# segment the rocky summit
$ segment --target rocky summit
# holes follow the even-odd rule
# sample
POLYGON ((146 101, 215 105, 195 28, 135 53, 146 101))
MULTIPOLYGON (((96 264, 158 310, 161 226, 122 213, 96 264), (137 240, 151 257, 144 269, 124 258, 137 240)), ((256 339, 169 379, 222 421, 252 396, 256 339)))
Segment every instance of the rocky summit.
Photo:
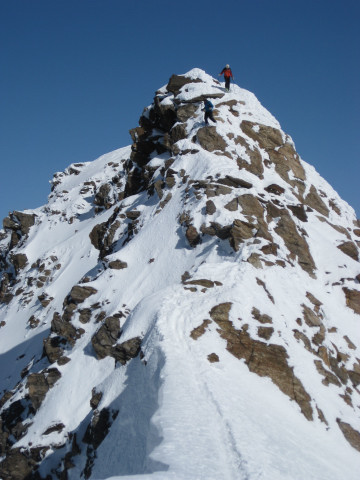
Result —
POLYGON ((129 131, 133 144, 105 155, 92 162, 73 164, 53 178, 47 205, 37 209, 10 213, 0 231, 0 476, 1 480, 157 479, 196 480, 356 480, 360 469, 360 225, 353 210, 312 167, 301 159, 292 140, 253 94, 233 84, 230 91, 199 68, 173 77, 155 93, 154 102, 143 111, 138 126, 129 131), (203 99, 213 102, 216 123, 204 124, 203 99))

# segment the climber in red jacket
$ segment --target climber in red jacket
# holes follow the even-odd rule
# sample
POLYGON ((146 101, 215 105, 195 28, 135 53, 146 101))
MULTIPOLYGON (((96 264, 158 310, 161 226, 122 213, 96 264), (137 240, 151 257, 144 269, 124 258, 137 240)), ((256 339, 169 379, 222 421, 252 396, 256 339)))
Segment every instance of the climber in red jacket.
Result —
POLYGON ((226 91, 229 91, 230 89, 230 79, 232 78, 234 82, 234 78, 231 70, 229 64, 227 64, 224 69, 223 69, 219 75, 219 76, 224 75, 225 83, 225 87, 226 91))

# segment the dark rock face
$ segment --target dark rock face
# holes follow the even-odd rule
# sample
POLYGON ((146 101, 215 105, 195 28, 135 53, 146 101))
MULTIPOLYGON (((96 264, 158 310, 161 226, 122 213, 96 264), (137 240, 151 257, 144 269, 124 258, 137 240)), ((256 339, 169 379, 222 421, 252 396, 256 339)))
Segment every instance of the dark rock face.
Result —
POLYGON ((117 341, 120 336, 120 320, 115 317, 108 317, 98 331, 94 335, 92 338, 92 344, 98 359, 101 359, 107 356, 112 356, 112 347, 117 341))
POLYGON ((239 359, 244 359, 250 371, 255 373, 260 376, 267 376, 276 384, 281 391, 297 402, 304 416, 309 420, 313 420, 313 411, 311 405, 311 398, 305 390, 302 384, 294 374, 293 368, 288 365, 288 356, 284 347, 274 344, 268 344, 252 339, 245 329, 240 330, 236 330, 229 318, 229 314, 231 307, 231 303, 223 303, 212 308, 210 312, 210 317, 216 322, 220 329, 220 336, 227 341, 227 350, 239 359))
POLYGON ((197 139, 202 148, 210 152, 217 151, 225 152, 227 145, 222 136, 216 132, 216 127, 212 126, 208 126, 199 129, 197 133, 197 139))
POLYGON ((194 226, 190 225, 187 229, 185 234, 190 246, 195 247, 201 242, 201 238, 197 230, 194 226))
POLYGON ((176 74, 172 75, 167 86, 167 91, 172 93, 176 96, 180 91, 183 86, 190 83, 201 83, 203 82, 199 79, 192 79, 185 76, 179 75, 174 75, 176 74))
POLYGON ((3 220, 3 225, 4 229, 8 229, 16 231, 20 231, 22 235, 26 235, 29 233, 30 229, 35 223, 36 215, 34 214, 27 214, 19 211, 15 211, 10 214, 11 215, 3 220))
POLYGON ((34 373, 29 375, 27 379, 27 387, 29 390, 29 397, 33 407, 35 411, 39 408, 45 397, 50 388, 58 381, 61 376, 60 372, 55 368, 51 368, 46 370, 41 373, 34 373))
POLYGON ((23 269, 24 269, 28 262, 27 256, 25 254, 17 253, 19 254, 14 254, 11 256, 11 260, 15 270, 16 274, 16 275, 23 269))

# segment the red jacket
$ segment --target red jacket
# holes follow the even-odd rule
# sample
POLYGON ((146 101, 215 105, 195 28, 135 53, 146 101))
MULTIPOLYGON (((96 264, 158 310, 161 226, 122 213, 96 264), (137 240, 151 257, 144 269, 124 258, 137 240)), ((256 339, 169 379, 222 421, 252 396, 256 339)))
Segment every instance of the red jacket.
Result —
POLYGON ((232 77, 233 79, 233 75, 232 72, 230 68, 226 68, 226 67, 221 71, 220 75, 224 74, 224 77, 227 78, 232 77))

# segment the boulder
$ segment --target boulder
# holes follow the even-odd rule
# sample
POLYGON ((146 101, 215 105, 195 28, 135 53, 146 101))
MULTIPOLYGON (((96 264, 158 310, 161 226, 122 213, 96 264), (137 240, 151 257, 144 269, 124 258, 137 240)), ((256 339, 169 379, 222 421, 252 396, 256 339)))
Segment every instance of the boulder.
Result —
POLYGON ((213 201, 212 200, 208 200, 206 203, 206 214, 209 215, 213 215, 216 211, 216 207, 213 201))

